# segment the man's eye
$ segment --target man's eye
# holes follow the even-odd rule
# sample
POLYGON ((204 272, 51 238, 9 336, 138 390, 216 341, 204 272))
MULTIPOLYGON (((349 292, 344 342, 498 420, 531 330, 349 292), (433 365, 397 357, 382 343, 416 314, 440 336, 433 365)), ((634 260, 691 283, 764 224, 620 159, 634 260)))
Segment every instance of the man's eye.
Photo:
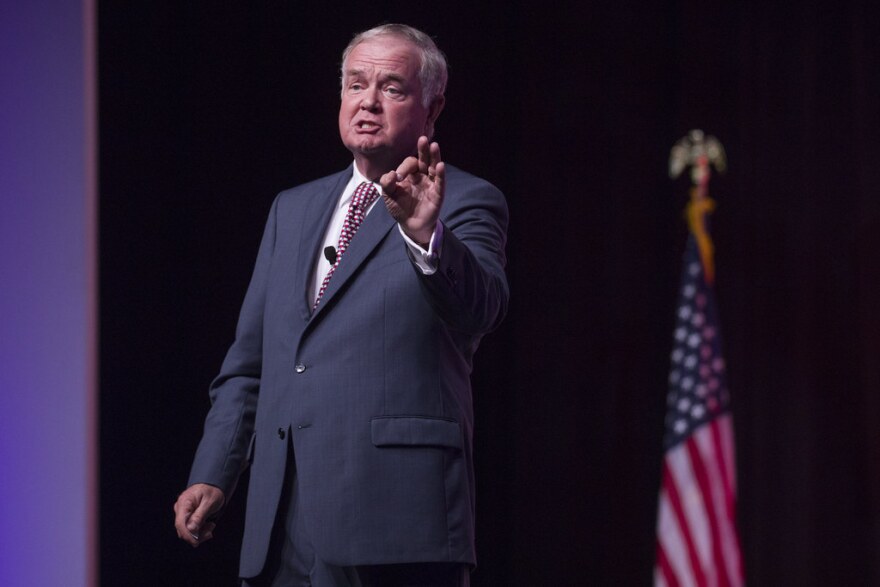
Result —
POLYGON ((352 83, 349 87, 351 91, 361 91, 363 88, 362 84, 358 83, 352 83))

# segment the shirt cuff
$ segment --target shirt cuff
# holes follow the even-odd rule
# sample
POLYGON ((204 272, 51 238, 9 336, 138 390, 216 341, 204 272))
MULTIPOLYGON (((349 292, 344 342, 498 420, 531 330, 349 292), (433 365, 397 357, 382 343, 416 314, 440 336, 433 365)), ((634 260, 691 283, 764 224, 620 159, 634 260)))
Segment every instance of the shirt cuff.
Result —
POLYGON ((400 233, 406 242, 408 251, 413 262, 420 271, 425 275, 431 275, 437 271, 439 264, 439 259, 443 241, 444 227, 442 223, 438 220, 434 231, 431 237, 427 251, 414 241, 407 235, 398 223, 398 228, 400 233))

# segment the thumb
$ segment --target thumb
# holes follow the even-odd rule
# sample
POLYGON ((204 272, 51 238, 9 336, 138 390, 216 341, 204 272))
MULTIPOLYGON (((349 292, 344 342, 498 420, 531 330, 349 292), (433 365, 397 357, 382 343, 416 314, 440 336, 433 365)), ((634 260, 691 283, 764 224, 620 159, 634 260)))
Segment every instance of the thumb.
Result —
POLYGON ((187 530, 193 534, 198 535, 201 529, 211 512, 211 506, 208 499, 202 499, 194 512, 192 513, 187 521, 187 530))

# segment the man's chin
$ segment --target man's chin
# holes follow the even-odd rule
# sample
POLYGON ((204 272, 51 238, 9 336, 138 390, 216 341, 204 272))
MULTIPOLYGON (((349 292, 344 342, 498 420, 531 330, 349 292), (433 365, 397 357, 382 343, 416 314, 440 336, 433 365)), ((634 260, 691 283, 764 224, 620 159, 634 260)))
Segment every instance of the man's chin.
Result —
POLYGON ((352 152, 367 155, 379 153, 388 149, 387 145, 372 138, 365 138, 354 142, 349 148, 352 152))
POLYGON ((374 142, 361 142, 353 146, 348 146, 349 151, 357 158, 364 158, 381 165, 390 169, 399 165, 403 158, 398 161, 394 155, 394 151, 387 144, 374 142))
POLYGON ((384 170, 383 172, 395 169, 401 164, 406 157, 414 153, 399 149, 395 149, 385 141, 369 140, 359 140, 346 143, 346 146, 356 159, 362 159, 369 162, 369 166, 384 170))

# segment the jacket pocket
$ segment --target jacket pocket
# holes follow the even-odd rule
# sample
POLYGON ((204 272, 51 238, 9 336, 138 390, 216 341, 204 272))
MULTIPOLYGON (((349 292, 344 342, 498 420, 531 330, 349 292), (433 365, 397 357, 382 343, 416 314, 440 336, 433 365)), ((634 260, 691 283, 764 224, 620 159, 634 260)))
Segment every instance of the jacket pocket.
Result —
POLYGON ((403 446, 420 446, 443 447, 461 450, 463 445, 463 440, 459 423, 453 420, 426 416, 378 416, 371 419, 371 431, 372 443, 378 447, 403 446))

